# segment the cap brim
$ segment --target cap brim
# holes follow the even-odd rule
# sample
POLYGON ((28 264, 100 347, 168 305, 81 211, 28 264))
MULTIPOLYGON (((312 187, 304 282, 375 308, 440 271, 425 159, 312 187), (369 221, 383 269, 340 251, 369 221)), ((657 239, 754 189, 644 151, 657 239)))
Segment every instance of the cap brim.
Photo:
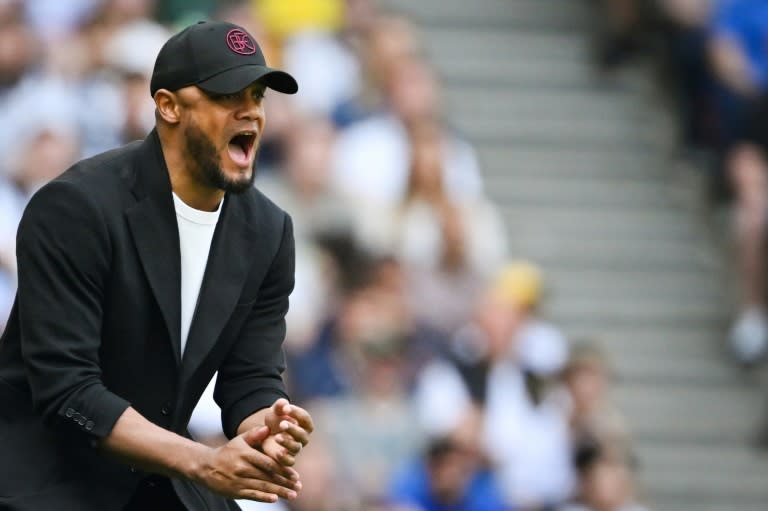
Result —
POLYGON ((205 91, 216 94, 230 94, 240 91, 258 80, 271 89, 288 94, 295 94, 298 90, 298 85, 295 79, 286 72, 259 65, 243 65, 220 73, 195 84, 205 91))

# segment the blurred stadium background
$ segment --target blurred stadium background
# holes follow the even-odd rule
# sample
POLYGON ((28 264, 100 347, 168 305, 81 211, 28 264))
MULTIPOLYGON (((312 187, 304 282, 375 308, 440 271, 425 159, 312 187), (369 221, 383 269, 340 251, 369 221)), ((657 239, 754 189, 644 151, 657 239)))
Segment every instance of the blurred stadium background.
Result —
MULTIPOLYGON (((30 195, 76 160, 144 136, 155 121, 147 84, 157 50, 172 32, 202 18, 226 19, 245 26, 265 48, 268 62, 294 73, 301 87, 297 97, 267 95, 268 122, 259 156, 257 185, 294 216, 298 248, 297 279, 289 320, 287 381, 294 399, 313 411, 318 430, 299 463, 306 487, 297 502, 243 508, 303 511, 409 510, 630 511, 763 511, 768 508, 768 431, 764 423, 766 373, 760 366, 768 344, 765 310, 765 222, 768 209, 768 172, 764 157, 768 130, 768 0, 0 0, 0 328, 15 293, 14 239, 17 222, 30 195)), ((195 437, 213 444, 222 441, 216 406, 206 395, 189 427, 195 437)))

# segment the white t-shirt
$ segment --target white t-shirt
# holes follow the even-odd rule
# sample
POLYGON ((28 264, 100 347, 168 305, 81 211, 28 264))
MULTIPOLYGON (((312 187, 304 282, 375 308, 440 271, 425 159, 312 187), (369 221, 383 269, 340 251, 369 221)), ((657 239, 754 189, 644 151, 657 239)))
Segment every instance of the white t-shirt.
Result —
POLYGON ((210 212, 194 209, 183 202, 174 192, 173 197, 177 220, 180 244, 181 278, 181 351, 183 356, 189 331, 196 307, 202 282, 204 276, 213 237, 221 209, 221 203, 216 211, 210 212))

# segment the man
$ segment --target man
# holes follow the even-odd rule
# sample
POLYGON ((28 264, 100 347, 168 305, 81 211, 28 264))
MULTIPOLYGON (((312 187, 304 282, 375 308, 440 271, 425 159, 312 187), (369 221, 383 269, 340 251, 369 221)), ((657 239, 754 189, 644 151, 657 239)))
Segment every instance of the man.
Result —
POLYGON ((254 157, 265 123, 262 99, 266 87, 293 94, 298 87, 291 75, 266 67, 260 48, 242 28, 223 22, 195 24, 170 39, 159 52, 150 87, 156 106, 156 128, 145 140, 80 162, 37 192, 24 213, 18 232, 19 289, 0 348, 0 509, 18 511, 63 510, 215 510, 238 509, 224 497, 274 502, 279 497, 294 498, 301 485, 291 465, 314 427, 307 412, 287 401, 282 381, 284 322, 294 278, 294 250, 291 219, 252 186, 254 157), (222 411, 222 424, 230 442, 213 450, 188 438, 185 428, 197 400, 217 369, 216 399, 222 411))

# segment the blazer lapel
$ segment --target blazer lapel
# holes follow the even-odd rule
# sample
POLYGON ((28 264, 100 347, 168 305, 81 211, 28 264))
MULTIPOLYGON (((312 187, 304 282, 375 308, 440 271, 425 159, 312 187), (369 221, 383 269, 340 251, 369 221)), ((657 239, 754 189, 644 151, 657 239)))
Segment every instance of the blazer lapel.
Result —
POLYGON ((236 306, 249 272, 258 257, 257 242, 260 236, 257 225, 247 223, 244 210, 248 194, 238 195, 229 194, 226 198, 215 232, 198 300, 183 355, 182 376, 183 381, 191 377, 213 347, 236 306))
POLYGON ((162 313, 178 366, 181 360, 180 345, 180 292, 181 281, 179 235, 172 196, 170 180, 157 133, 153 130, 142 145, 136 164, 136 175, 132 190, 137 202, 128 208, 125 213, 144 270, 155 298, 162 313))

